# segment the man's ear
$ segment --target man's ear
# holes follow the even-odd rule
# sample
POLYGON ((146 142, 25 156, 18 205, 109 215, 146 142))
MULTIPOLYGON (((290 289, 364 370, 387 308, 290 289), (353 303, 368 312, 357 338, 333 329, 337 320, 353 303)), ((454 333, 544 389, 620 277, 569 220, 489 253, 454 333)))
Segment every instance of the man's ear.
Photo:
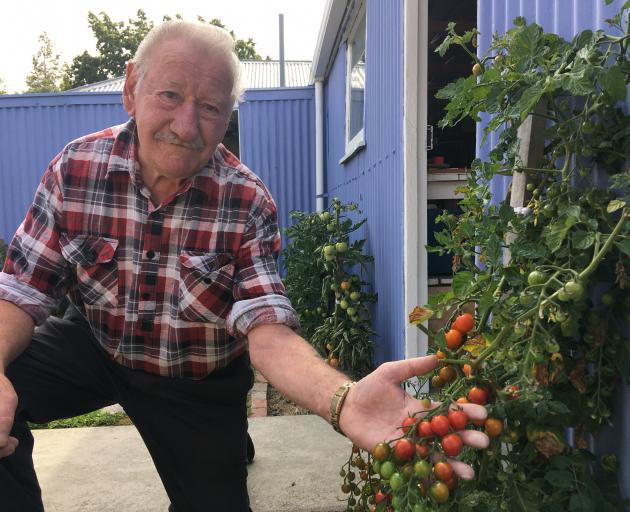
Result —
POLYGON ((138 79, 136 68, 134 62, 130 60, 127 63, 126 67, 125 80, 123 90, 123 105, 127 113, 132 117, 135 115, 136 101, 136 87, 138 79))

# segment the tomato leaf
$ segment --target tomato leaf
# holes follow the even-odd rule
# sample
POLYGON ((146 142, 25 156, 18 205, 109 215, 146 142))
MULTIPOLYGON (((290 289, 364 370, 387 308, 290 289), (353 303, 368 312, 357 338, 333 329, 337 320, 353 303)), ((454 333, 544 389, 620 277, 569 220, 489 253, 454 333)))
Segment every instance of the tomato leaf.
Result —
POLYGON ((564 488, 573 488, 574 478, 571 472, 567 471, 559 470, 552 470, 545 473, 545 478, 549 483, 555 487, 564 488))
POLYGON ((614 65, 600 75, 600 80, 603 90, 610 96, 613 101, 621 101, 625 99, 627 92, 624 73, 620 69, 618 65, 614 65))
POLYGON ((472 273, 467 271, 461 271, 454 275, 453 280, 452 286, 453 292, 456 298, 466 298, 474 284, 474 277, 472 273))
POLYGON ((590 248, 594 244, 596 237, 595 233, 582 230, 576 230, 572 235, 572 244, 574 249, 584 250, 590 248))
POLYGON ((569 504, 569 510, 572 512, 586 512, 594 510, 593 503, 589 500, 587 496, 580 494, 576 494, 571 497, 569 504))
POLYGON ((629 256, 630 256, 630 238, 623 238, 623 239, 619 241, 615 241, 615 245, 624 253, 629 256))
POLYGON ((613 199, 608 203, 607 208, 606 207, 608 213, 612 213, 620 209, 625 207, 626 204, 625 201, 617 199, 613 199))

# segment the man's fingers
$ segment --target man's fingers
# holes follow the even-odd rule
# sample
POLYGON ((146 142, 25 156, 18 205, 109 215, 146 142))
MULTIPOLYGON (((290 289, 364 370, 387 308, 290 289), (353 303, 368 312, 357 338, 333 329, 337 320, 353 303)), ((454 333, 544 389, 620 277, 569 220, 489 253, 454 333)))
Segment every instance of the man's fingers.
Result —
POLYGON ((471 420, 483 420, 487 418, 487 411, 485 407, 481 405, 466 403, 468 404, 452 403, 449 408, 452 410, 463 410, 466 414, 471 420))
POLYGON ((447 460, 451 465, 456 475, 463 480, 473 480, 475 473, 472 467, 465 463, 457 459, 447 458, 447 460))
POLYGON ((478 449, 484 449, 488 447, 490 441, 488 437, 485 433, 479 431, 473 430, 462 430, 457 432, 460 436, 465 444, 473 448, 478 449))
POLYGON ((416 376, 424 374, 434 369, 437 365, 438 360, 436 356, 431 355, 403 360, 384 363, 378 369, 387 380, 393 381, 398 383, 416 376))

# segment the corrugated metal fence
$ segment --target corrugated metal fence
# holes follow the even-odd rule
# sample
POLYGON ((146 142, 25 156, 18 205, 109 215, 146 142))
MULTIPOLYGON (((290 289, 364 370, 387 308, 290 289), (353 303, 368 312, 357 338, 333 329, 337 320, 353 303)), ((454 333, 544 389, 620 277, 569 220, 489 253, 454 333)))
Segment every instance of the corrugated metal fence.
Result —
POLYGON ((315 211, 315 132, 314 109, 314 87, 308 88, 247 90, 245 97, 245 101, 239 105, 239 120, 240 154, 241 161, 260 177, 272 194, 278 206, 280 228, 284 229, 291 224, 290 214, 291 210, 315 211))
MULTIPOLYGON (((522 16, 530 23, 536 23, 542 26, 545 31, 555 33, 569 40, 584 29, 596 30, 600 29, 611 30, 606 21, 617 13, 624 2, 620 0, 614 0, 612 4, 607 6, 603 0, 535 0, 525 1, 503 0, 478 0, 478 27, 481 33, 479 40, 479 49, 482 54, 489 47, 493 32, 504 33, 510 28, 515 17, 522 16)), ((614 420, 614 430, 607 431, 597 439, 597 449, 602 453, 617 452, 620 462, 620 482, 623 495, 630 499, 630 387, 621 385, 616 416, 614 420)), ((499 200, 505 196, 510 180, 506 177, 497 177, 492 184, 493 195, 499 200)), ((488 145, 479 151, 479 157, 487 158, 488 150, 496 144, 497 136, 489 137, 488 145)), ((477 140, 481 140, 482 123, 478 128, 477 140)))
POLYGON ((0 96, 0 237, 8 243, 22 220, 33 198, 35 190, 48 163, 68 142, 78 137, 125 121, 128 117, 123 108, 120 93, 76 93, 72 94, 44 94, 0 96))

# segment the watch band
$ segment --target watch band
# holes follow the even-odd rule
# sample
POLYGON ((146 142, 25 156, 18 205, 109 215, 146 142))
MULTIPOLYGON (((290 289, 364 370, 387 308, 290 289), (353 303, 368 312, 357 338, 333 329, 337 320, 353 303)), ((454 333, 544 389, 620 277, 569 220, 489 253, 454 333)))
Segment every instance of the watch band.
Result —
POLYGON ((346 397, 351 387, 355 385, 355 381, 347 382, 338 388, 334 394, 330 404, 330 423, 334 430, 343 435, 345 435, 342 431, 339 425, 339 420, 341 411, 346 397))

